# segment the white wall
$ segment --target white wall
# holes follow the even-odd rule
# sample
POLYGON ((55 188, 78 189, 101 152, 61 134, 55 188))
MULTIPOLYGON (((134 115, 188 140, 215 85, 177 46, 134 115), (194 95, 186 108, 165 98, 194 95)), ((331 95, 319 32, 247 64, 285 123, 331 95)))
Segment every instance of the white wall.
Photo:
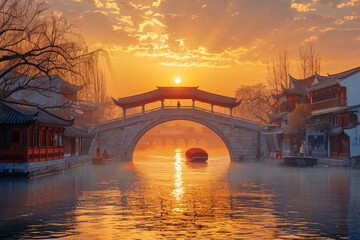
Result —
POLYGON ((347 95, 347 106, 352 106, 360 104, 360 72, 357 73, 347 78, 340 82, 340 85, 346 87, 347 95))
POLYGON ((350 138, 350 157, 360 156, 360 126, 356 126, 356 127, 351 129, 345 130, 344 131, 350 138))

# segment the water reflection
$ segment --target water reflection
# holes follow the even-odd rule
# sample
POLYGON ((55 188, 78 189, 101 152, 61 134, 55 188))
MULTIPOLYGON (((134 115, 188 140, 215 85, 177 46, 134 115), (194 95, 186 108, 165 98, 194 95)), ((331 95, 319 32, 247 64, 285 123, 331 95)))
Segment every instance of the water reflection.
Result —
POLYGON ((287 168, 276 165, 268 165, 259 163, 239 164, 230 163, 228 156, 210 150, 208 165, 188 164, 184 158, 184 149, 155 149, 151 151, 137 152, 133 163, 121 163, 108 166, 91 166, 64 173, 37 179, 0 179, 0 238, 45 238, 58 237, 64 239, 155 239, 169 238, 262 239, 336 239, 343 238, 360 239, 360 171, 338 168, 287 168))
POLYGON ((173 195, 177 201, 180 201, 184 192, 184 189, 182 179, 182 164, 184 160, 182 157, 183 151, 182 153, 182 149, 178 148, 175 151, 175 161, 174 165, 175 169, 175 178, 173 195))

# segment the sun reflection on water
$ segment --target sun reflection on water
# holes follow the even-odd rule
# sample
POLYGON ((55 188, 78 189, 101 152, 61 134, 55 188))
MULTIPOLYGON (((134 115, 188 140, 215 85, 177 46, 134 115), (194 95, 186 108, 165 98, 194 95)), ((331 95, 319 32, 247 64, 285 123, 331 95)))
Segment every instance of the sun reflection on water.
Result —
POLYGON ((182 150, 181 148, 177 148, 175 151, 175 163, 174 161, 175 175, 174 185, 173 196, 175 197, 176 201, 180 201, 181 200, 184 193, 184 189, 183 185, 182 176, 183 163, 184 159, 182 157, 182 150))

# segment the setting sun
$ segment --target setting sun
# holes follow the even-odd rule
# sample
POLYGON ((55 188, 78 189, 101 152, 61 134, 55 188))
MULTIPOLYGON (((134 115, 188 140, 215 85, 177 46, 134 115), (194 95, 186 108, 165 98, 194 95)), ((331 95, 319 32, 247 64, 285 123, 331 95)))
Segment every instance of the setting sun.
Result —
POLYGON ((181 78, 177 77, 176 79, 175 77, 175 83, 180 84, 181 82, 181 78))

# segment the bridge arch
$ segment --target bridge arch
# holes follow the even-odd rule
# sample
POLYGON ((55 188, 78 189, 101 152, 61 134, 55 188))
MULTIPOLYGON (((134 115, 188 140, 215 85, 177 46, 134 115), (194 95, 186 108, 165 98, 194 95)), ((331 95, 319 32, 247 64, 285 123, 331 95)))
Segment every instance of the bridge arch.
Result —
POLYGON ((228 139, 223 133, 220 129, 219 129, 213 124, 205 120, 197 119, 193 117, 164 117, 156 121, 150 123, 143 127, 130 142, 127 154, 126 159, 132 161, 133 159, 133 155, 137 144, 142 137, 143 136, 149 131, 155 127, 163 123, 173 121, 182 120, 194 122, 207 127, 213 131, 224 143, 227 148, 228 152, 229 152, 230 158, 233 162, 234 158, 235 160, 233 148, 228 139))
POLYGON ((120 118, 110 120, 97 124, 90 131, 96 135, 92 142, 89 153, 94 156, 96 147, 105 148, 110 150, 121 159, 132 160, 135 147, 142 136, 152 128, 162 123, 175 120, 185 120, 195 122, 207 127, 217 134, 225 144, 230 154, 231 161, 256 161, 261 154, 261 137, 260 133, 264 126, 254 121, 232 116, 232 109, 237 106, 242 101, 238 101, 234 98, 228 97, 199 90, 198 87, 159 87, 156 90, 142 94, 117 99, 113 99, 115 104, 122 108, 124 115, 120 118), (192 99, 192 106, 165 106, 164 99, 192 99), (230 109, 230 114, 218 113, 213 110, 214 105, 224 107, 230 109), (145 111, 145 105, 157 101, 161 101, 161 108, 149 109, 145 111), (195 101, 205 102, 211 104, 211 110, 200 108, 195 105, 195 101), (126 110, 132 108, 141 106, 142 112, 126 116, 126 110))

